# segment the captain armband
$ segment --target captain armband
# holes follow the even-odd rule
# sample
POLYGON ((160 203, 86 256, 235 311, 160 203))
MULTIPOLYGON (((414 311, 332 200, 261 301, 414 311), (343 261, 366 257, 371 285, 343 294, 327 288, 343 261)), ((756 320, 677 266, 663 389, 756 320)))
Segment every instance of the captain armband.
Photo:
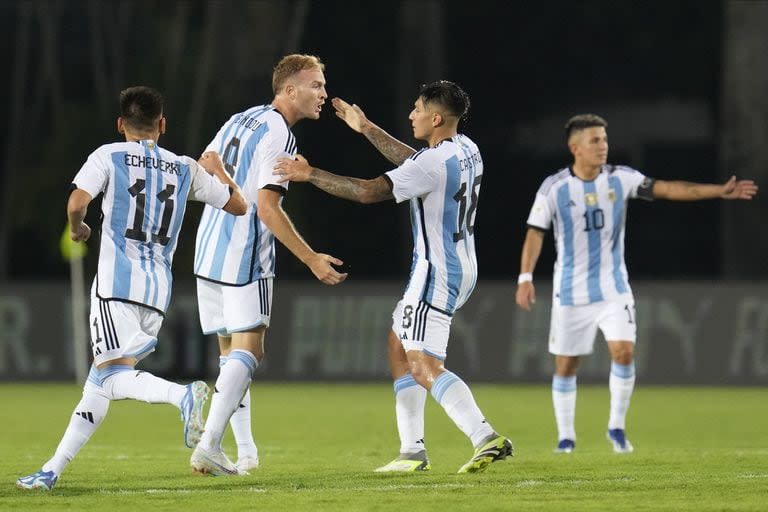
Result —
POLYGON ((649 201, 654 201, 653 190, 655 180, 652 178, 646 177, 638 187, 637 192, 637 197, 644 200, 649 201))

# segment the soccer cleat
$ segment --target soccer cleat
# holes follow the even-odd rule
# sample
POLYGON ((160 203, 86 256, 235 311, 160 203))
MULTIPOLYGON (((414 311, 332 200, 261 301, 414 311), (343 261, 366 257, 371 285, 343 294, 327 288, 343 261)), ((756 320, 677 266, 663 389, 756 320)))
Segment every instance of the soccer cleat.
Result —
POLYGON ((559 441, 559 442, 554 452, 557 453, 563 453, 568 454, 573 452, 575 448, 575 442, 570 439, 563 439, 559 441))
POLYGON ((40 471, 24 477, 19 478, 16 483, 16 486, 21 489, 33 490, 38 489, 47 491, 51 491, 55 485, 59 477, 52 471, 45 472, 41 469, 40 471))
POLYGON ((186 386, 187 390, 185 395, 181 403, 181 418, 184 423, 184 441, 186 446, 190 448, 195 448, 199 442, 204 430, 203 407, 208 397, 209 387, 202 381, 195 381, 186 386))
POLYGON ((491 463, 499 460, 503 460, 510 456, 514 456, 514 450, 511 441, 503 436, 494 434, 476 449, 472 458, 458 470, 458 473, 475 473, 484 471, 491 463))
POLYGON ((400 473, 423 471, 427 471, 431 469, 431 466, 427 457, 425 449, 414 453, 402 453, 395 459, 389 463, 374 470, 375 472, 379 473, 402 472, 400 473))
POLYGON ((624 429, 608 429, 606 437, 612 443, 614 452, 617 453, 630 453, 634 450, 633 446, 626 437, 624 429))
POLYGON ((242 473, 246 473, 250 470, 258 468, 259 462, 258 455, 244 455, 246 456, 239 457, 235 465, 238 470, 242 473))
POLYGON ((194 473, 207 474, 214 476, 237 475, 246 475, 248 472, 241 472, 228 458, 222 451, 208 451, 199 446, 194 449, 190 461, 194 473))

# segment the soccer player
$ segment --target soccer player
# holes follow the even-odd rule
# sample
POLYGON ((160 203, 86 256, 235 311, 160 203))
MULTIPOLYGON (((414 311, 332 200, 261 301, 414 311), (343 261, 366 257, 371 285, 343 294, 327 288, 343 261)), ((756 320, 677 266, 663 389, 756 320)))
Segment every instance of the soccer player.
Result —
POLYGON ((376 472, 411 472, 431 469, 424 444, 424 406, 428 390, 463 433, 468 436, 475 450, 471 459, 459 469, 459 473, 483 471, 491 462, 504 459, 513 452, 510 440, 495 432, 478 407, 467 384, 444 366, 452 316, 468 299, 476 283, 477 271, 473 229, 483 171, 483 162, 477 145, 465 135, 458 133, 458 125, 469 109, 469 97, 457 84, 447 81, 438 81, 422 87, 409 116, 415 138, 426 142, 428 146, 416 152, 368 120, 360 108, 337 98, 332 101, 337 115, 356 131, 364 134, 380 152, 399 167, 371 180, 339 176, 310 166, 305 159, 280 159, 275 171, 283 180, 306 181, 335 196, 363 203, 372 203, 394 198, 398 203, 409 199, 414 240, 413 265, 406 289, 393 314, 393 325, 388 337, 388 357, 394 384, 397 422, 401 443, 399 456, 376 472))
POLYGON ((343 282, 347 275, 337 272, 331 265, 341 265, 343 261, 328 255, 315 252, 300 236, 280 204, 288 186, 279 182, 271 173, 278 157, 294 155, 298 148, 290 128, 301 119, 318 119, 327 95, 323 64, 316 56, 293 54, 280 59, 273 72, 274 98, 270 104, 256 106, 232 116, 221 128, 207 148, 221 152, 227 170, 243 189, 249 204, 247 215, 238 218, 208 207, 204 211, 197 234, 195 265, 201 326, 205 334, 217 333, 221 352, 219 376, 216 383, 204 434, 190 461, 193 471, 218 475, 236 475, 258 466, 258 451, 251 432, 250 385, 254 372, 264 357, 264 335, 269 324, 275 268, 275 237, 306 265, 321 282, 331 285, 343 282), (238 450, 238 462, 234 465, 222 451, 221 441, 227 422, 231 423, 238 450))
POLYGON ((190 157, 176 155, 158 146, 157 141, 166 128, 162 96, 153 88, 138 86, 123 90, 120 95, 120 114, 116 127, 127 141, 102 145, 91 154, 74 179, 68 201, 67 213, 72 241, 87 241, 92 231, 84 221, 89 203, 99 194, 103 194, 101 236, 98 269, 91 290, 90 324, 93 364, 84 387, 82 398, 75 408, 67 428, 52 458, 37 472, 18 479, 17 486, 24 489, 52 490, 64 469, 93 434, 106 416, 111 400, 134 399, 148 402, 173 404, 182 411, 185 444, 191 448, 199 441, 203 428, 202 409, 209 390, 204 382, 197 381, 185 386, 170 382, 143 371, 134 371, 136 364, 155 349, 158 333, 171 297, 172 278, 171 265, 187 201, 197 200, 235 215, 244 215, 248 206, 238 186, 228 175, 218 154, 205 152, 199 163, 190 157))
POLYGON ((530 310, 536 298, 532 275, 542 247, 545 232, 553 225, 557 257, 555 265, 549 350, 555 357, 555 371, 552 383, 552 396, 559 438, 556 453, 571 453, 575 447, 576 435, 574 423, 576 396, 576 375, 580 357, 591 353, 597 330, 601 330, 606 340, 612 361, 609 378, 610 408, 607 437, 616 453, 628 453, 634 450, 625 433, 625 420, 635 382, 634 348, 636 339, 635 304, 624 260, 624 234, 628 199, 693 201, 707 199, 751 199, 758 190, 754 182, 733 177, 721 185, 655 180, 630 167, 607 164, 608 144, 605 120, 591 113, 572 117, 565 125, 567 145, 573 156, 573 164, 546 178, 539 189, 527 221, 528 228, 522 250, 516 302, 523 310, 530 310))

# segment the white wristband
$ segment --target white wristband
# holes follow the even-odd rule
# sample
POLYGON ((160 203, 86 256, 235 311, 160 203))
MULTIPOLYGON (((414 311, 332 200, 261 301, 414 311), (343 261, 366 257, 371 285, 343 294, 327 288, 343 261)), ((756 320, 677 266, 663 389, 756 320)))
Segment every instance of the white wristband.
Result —
POLYGON ((532 282, 533 278, 533 276, 531 272, 525 272, 527 273, 523 273, 519 274, 518 280, 518 284, 521 284, 525 282, 532 282))

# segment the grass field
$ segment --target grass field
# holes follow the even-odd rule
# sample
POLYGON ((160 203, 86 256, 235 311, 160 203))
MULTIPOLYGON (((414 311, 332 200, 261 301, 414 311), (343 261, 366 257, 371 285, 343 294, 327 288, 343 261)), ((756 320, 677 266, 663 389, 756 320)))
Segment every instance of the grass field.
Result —
MULTIPOLYGON (((190 451, 183 446, 180 421, 174 407, 125 401, 113 403, 106 421, 65 472, 52 493, 30 493, 14 488, 16 477, 36 471, 53 452, 81 392, 78 386, 57 384, 0 384, 3 415, 0 449, 0 511, 100 510, 107 512, 134 511, 300 510, 323 511, 351 510, 600 511, 682 510, 687 511, 768 511, 768 391, 760 388, 638 388, 633 398, 628 433, 636 449, 632 455, 614 455, 604 436, 608 402, 607 386, 580 386, 577 412, 578 450, 570 455, 554 455, 555 432, 548 386, 473 385, 477 401, 496 429, 508 435, 516 444, 516 457, 492 465, 485 473, 473 475, 454 474, 472 453, 468 442, 432 400, 428 401, 426 439, 433 471, 421 474, 391 476, 371 473, 372 468, 389 461, 398 450, 391 386, 385 382, 373 384, 255 384, 252 389, 255 433, 260 450, 261 467, 246 477, 205 477, 192 475, 188 466, 190 451)), ((228 451, 233 454, 233 443, 228 437, 228 451)))

